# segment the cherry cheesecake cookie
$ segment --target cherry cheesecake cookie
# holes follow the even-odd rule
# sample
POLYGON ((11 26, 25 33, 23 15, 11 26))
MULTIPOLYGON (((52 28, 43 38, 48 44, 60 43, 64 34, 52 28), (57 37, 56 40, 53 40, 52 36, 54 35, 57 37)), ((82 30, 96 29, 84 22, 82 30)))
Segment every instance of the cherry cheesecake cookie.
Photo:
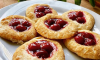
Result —
POLYGON ((63 51, 62 47, 57 41, 53 41, 48 39, 46 39, 42 37, 37 37, 35 38, 34 38, 31 40, 25 43, 16 49, 15 53, 13 55, 13 60, 65 60, 64 52, 63 51))
POLYGON ((35 28, 39 34, 43 36, 44 37, 51 39, 64 39, 72 37, 74 34, 75 36, 75 32, 76 33, 78 29, 77 30, 77 25, 70 20, 62 17, 63 16, 58 15, 48 14, 47 15, 39 19, 35 24, 35 28))
POLYGON ((0 25, 0 37, 4 38, 5 39, 9 40, 13 42, 22 43, 29 40, 33 38, 37 35, 36 31, 34 27, 34 24, 35 22, 26 17, 18 15, 12 15, 10 16, 9 16, 1 20, 0 25))
POLYGON ((63 17, 68 18, 78 25, 78 29, 81 30, 86 29, 84 30, 89 30, 93 28, 95 21, 93 16, 89 13, 85 11, 79 10, 70 10, 62 14, 63 17))
POLYGON ((26 16, 35 21, 35 22, 40 18, 47 14, 56 14, 57 16, 57 12, 52 8, 48 5, 46 4, 35 4, 33 5, 28 7, 26 11, 26 16))
POLYGON ((94 59, 100 59, 100 35, 91 31, 87 30, 79 30, 77 34, 72 38, 64 40, 64 43, 67 48, 71 51, 75 53, 79 56, 83 58, 94 59))

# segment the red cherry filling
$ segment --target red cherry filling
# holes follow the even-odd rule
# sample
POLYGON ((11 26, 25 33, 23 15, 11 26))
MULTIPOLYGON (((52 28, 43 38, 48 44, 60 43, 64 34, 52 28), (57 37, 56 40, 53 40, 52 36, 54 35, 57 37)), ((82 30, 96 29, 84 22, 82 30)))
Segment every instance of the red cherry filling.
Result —
POLYGON ((52 11, 49 7, 45 6, 37 6, 34 11, 34 13, 35 13, 37 18, 39 18, 49 13, 52 13, 52 11))
POLYGON ((26 27, 22 25, 19 25, 15 27, 15 29, 21 32, 22 31, 26 30, 27 28, 26 27))
POLYGON ((48 53, 52 52, 53 48, 52 47, 49 43, 45 43, 41 45, 41 49, 45 49, 48 53))
POLYGON ((84 17, 78 17, 76 20, 77 22, 82 24, 86 22, 84 17))
POLYGON ((49 57, 49 53, 48 52, 44 50, 39 50, 41 51, 38 51, 34 54, 39 58, 45 58, 49 57))
POLYGON ((95 45, 96 44, 96 40, 94 36, 95 35, 90 34, 92 33, 83 32, 79 32, 74 38, 76 42, 82 45, 90 46, 91 45, 95 45))
POLYGON ((56 18, 52 19, 49 19, 44 22, 45 25, 49 28, 55 31, 57 31, 65 27, 68 23, 60 18, 56 19, 56 18))
POLYGON ((9 24, 10 27, 17 31, 21 32, 29 29, 31 25, 28 21, 27 21, 23 19, 15 18, 11 20, 9 24))
POLYGON ((76 36, 75 39, 76 42, 80 44, 84 44, 84 37, 80 36, 76 36))
POLYGON ((88 46, 91 45, 95 45, 95 41, 92 39, 87 39, 89 38, 85 39, 85 43, 84 44, 88 46))
POLYGON ((35 44, 30 44, 28 48, 29 48, 30 51, 32 51, 36 52, 36 50, 40 50, 41 48, 40 49, 40 44, 33 43, 35 44))
POLYGON ((85 17, 83 13, 84 12, 78 11, 75 11, 68 13, 69 20, 70 19, 74 20, 81 24, 84 24, 86 21, 85 17))
POLYGON ((52 43, 48 41, 42 40, 41 41, 37 41, 33 43, 29 44, 27 51, 28 53, 34 56, 38 56, 36 57, 44 59, 51 57, 53 52, 53 50, 57 50, 56 46, 52 43))

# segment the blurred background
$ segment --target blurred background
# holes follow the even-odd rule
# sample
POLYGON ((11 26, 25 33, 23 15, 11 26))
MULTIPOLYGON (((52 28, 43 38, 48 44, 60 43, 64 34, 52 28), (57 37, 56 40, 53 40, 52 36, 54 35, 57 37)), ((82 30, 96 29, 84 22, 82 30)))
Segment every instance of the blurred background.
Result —
MULTIPOLYGON (((95 0, 95 5, 97 6, 93 7, 89 2, 89 0, 81 0, 81 2, 80 6, 87 8, 95 12, 100 15, 100 0, 95 0)), ((18 2, 18 0, 0 0, 0 9, 11 4, 13 4, 18 2)), ((67 0, 67 2, 75 4, 75 0, 67 0)))

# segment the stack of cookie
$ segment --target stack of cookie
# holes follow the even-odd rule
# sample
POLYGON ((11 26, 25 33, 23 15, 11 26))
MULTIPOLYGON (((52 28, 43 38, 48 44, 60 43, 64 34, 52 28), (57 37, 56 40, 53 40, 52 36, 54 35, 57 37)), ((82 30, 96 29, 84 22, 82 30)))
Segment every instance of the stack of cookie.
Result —
POLYGON ((15 52, 13 56, 13 60, 65 60, 64 52, 63 51, 62 46, 56 41, 58 40, 62 40, 67 48, 71 51, 75 53, 81 57, 83 58, 94 59, 100 59, 99 47, 100 39, 99 37, 100 35, 91 31, 89 31, 93 28, 95 21, 92 15, 85 11, 79 10, 71 10, 66 12, 61 15, 58 15, 56 11, 48 5, 46 4, 35 4, 27 8, 26 13, 26 17, 18 15, 12 15, 5 18, 1 20, 0 25, 0 37, 1 37, 8 40, 22 44, 15 52), (27 43, 24 43, 25 42, 27 43))

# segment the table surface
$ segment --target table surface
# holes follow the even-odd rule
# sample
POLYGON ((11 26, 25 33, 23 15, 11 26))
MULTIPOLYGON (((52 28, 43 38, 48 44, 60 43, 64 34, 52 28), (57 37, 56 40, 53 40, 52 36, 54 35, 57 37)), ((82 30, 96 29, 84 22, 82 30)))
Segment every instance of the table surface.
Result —
MULTIPOLYGON (((80 7, 81 6, 84 7, 93 11, 100 15, 100 8, 96 7, 92 7, 88 1, 86 0, 82 0, 81 3, 80 7)), ((0 0, 0 9, 11 4, 17 3, 19 1, 17 0, 0 0)), ((67 2, 75 4, 73 3, 75 3, 74 0, 67 0, 67 2)))

